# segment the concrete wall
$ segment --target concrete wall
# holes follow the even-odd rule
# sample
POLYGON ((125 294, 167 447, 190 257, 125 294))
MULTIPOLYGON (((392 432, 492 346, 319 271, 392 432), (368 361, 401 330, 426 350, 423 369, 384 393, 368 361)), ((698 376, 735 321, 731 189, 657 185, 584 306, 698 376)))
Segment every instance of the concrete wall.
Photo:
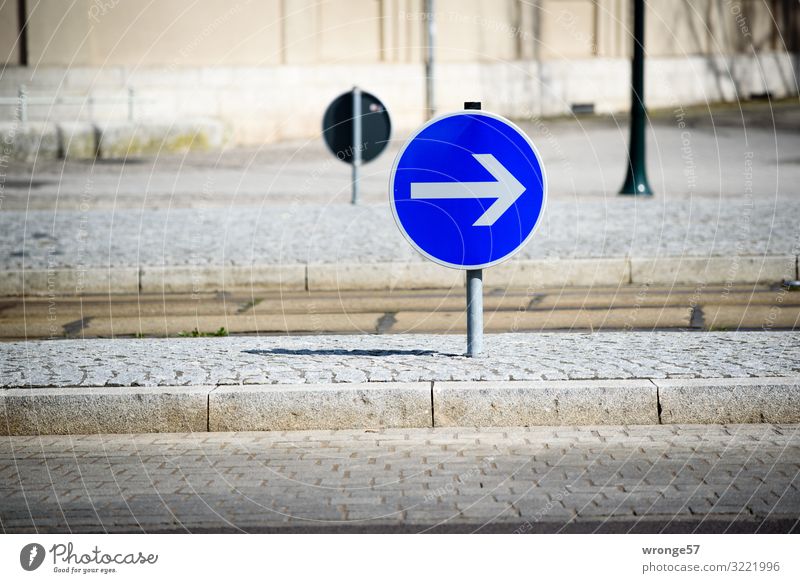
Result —
MULTIPOLYGON (((328 103, 355 83, 383 98, 391 114, 398 136, 424 121, 425 79, 422 64, 394 64, 348 64, 253 67, 196 67, 135 69, 124 67, 90 68, 45 67, 34 71, 29 68, 7 69, 1 84, 9 88, 24 84, 42 94, 64 91, 94 91, 96 95, 120 96, 120 105, 103 107, 94 106, 94 122, 124 119, 127 111, 124 102, 126 87, 133 86, 144 103, 137 104, 137 119, 157 121, 189 117, 222 119, 228 128, 227 134, 237 143, 257 143, 319 135, 322 115, 328 103)), ((574 103, 593 103, 598 112, 620 111, 629 108, 630 64, 626 58, 594 58, 566 60, 444 63, 438 67, 436 88, 438 111, 460 110, 465 100, 482 100, 485 108, 515 118, 569 113, 574 103)), ((766 52, 755 55, 650 58, 647 62, 647 100, 650 107, 666 107, 744 98, 768 92, 777 98, 797 94, 796 80, 800 74, 797 56, 783 52, 766 52)), ((30 118, 48 121, 88 121, 88 110, 84 102, 82 106, 30 109, 30 118)), ((0 109, 0 119, 11 119, 14 113, 11 105, 0 109)))

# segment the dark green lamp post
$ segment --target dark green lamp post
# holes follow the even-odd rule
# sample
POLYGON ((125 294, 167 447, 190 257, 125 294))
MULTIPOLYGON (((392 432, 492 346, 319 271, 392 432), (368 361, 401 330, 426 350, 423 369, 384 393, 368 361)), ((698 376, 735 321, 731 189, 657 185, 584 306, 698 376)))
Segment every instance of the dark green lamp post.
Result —
POLYGON ((634 0, 634 35, 632 67, 630 130, 629 158, 626 179, 619 194, 624 195, 639 195, 652 196, 653 193, 648 182, 646 170, 646 151, 645 129, 647 117, 644 100, 644 0, 634 0))

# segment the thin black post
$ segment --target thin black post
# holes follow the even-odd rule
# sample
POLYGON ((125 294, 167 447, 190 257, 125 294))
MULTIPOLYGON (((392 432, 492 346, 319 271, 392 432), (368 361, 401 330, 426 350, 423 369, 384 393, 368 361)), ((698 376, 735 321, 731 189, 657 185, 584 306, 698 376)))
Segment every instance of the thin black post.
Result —
POLYGON ((19 66, 28 66, 28 40, 27 29, 28 13, 26 5, 26 0, 18 0, 17 4, 18 24, 18 36, 19 58, 19 66))
POLYGON ((644 25, 645 11, 644 0, 634 0, 634 36, 632 66, 629 159, 625 181, 620 192, 623 195, 645 195, 649 196, 653 194, 648 182, 646 171, 646 148, 645 129, 647 116, 645 107, 644 88, 644 25))
MULTIPOLYGON (((467 327, 467 357, 478 357, 483 349, 483 286, 481 269, 466 270, 467 327)), ((464 102, 464 110, 481 110, 481 102, 464 102)))

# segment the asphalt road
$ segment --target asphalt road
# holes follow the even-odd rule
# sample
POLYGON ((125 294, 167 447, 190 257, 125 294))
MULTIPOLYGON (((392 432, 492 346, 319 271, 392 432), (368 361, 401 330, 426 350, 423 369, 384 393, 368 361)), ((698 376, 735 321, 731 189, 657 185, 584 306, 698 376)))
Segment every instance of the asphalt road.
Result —
MULTIPOLYGON (((263 292, 252 290, 222 294, 154 294, 69 297, 45 296, 0 298, 0 340, 56 338, 206 336, 236 334, 280 335, 285 334, 326 334, 465 333, 465 292, 460 288, 448 290, 365 292, 263 292)), ((791 330, 800 328, 800 293, 777 287, 755 286, 710 287, 656 287, 631 286, 616 288, 577 288, 544 290, 488 289, 484 297, 486 332, 520 332, 559 330, 791 330)))

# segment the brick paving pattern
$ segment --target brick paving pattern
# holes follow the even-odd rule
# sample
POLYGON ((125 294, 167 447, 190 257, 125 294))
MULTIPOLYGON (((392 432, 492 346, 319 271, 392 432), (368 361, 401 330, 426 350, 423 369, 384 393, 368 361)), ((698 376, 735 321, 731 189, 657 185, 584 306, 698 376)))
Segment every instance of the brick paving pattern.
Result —
POLYGON ((800 512, 800 426, 757 425, 717 426, 659 426, 385 430, 378 432, 347 431, 15 437, 0 439, 0 523, 4 532, 297 531, 670 532, 796 531, 800 512))

